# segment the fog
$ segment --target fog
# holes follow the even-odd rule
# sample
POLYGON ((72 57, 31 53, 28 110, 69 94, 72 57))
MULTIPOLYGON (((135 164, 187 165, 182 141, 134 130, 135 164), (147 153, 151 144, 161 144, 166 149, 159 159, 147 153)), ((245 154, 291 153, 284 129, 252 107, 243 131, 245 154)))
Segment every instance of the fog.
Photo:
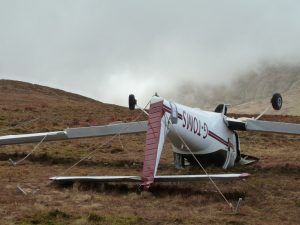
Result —
POLYGON ((183 93, 182 86, 204 89, 209 85, 225 85, 248 71, 253 70, 264 62, 277 62, 298 63, 300 56, 300 1, 257 0, 241 1, 237 0, 219 1, 140 1, 136 0, 120 1, 65 0, 33 1, 0 0, 0 78, 20 80, 49 86, 81 94, 105 102, 126 105, 128 94, 135 93, 140 104, 144 105, 155 92, 175 100, 183 93))

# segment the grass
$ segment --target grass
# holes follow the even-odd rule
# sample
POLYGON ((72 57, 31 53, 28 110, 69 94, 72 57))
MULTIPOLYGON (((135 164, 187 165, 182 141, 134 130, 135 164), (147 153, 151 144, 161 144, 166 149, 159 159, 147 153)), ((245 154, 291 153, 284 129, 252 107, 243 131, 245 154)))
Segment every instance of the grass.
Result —
POLYGON ((69 224, 68 220, 69 221, 71 217, 71 216, 64 212, 57 209, 53 210, 52 210, 45 214, 39 214, 32 216, 27 217, 19 219, 18 219, 16 224, 21 225, 27 225, 31 224, 42 225, 60 225, 69 224))
POLYGON ((121 217, 103 216, 99 216, 99 215, 95 213, 91 213, 87 218, 87 221, 92 224, 103 225, 107 224, 116 225, 136 225, 143 224, 143 219, 139 217, 121 217))
MULTIPOLYGON (((103 148, 97 148, 108 139, 104 138, 43 143, 38 150, 19 166, 12 166, 7 158, 20 159, 33 149, 34 144, 15 146, 1 146, 0 155, 0 224, 76 224, 213 224, 263 224, 300 224, 299 178, 300 166, 299 136, 294 136, 240 132, 242 152, 261 158, 258 163, 245 167, 236 167, 225 171, 219 168, 207 168, 210 173, 227 173, 247 172, 251 173, 251 177, 245 181, 217 183, 220 189, 235 207, 239 197, 243 198, 239 213, 235 215, 209 182, 197 182, 156 184, 149 191, 137 194, 137 184, 118 184, 96 185, 76 184, 72 186, 62 186, 48 185, 48 178, 62 173, 81 158, 92 151, 97 150, 91 158, 80 164, 64 175, 141 175, 145 134, 122 136, 123 150, 118 139, 103 148), (17 188, 18 184, 27 191, 27 195, 20 193, 17 188)), ((42 119, 26 125, 3 131, 2 134, 11 134, 21 132, 39 132, 45 130, 61 130, 66 127, 109 123, 115 120, 129 121, 139 114, 120 107, 101 103, 62 92, 18 84, 18 89, 2 89, 0 113, 0 129, 5 129, 24 121, 40 116, 42 119)), ((167 142, 158 171, 159 174, 197 174, 202 173, 201 169, 189 167, 179 171, 173 168, 170 142, 167 142)), ((265 116, 264 119, 300 123, 300 117, 276 116, 265 116)))
POLYGON ((36 214, 32 216, 27 216, 23 218, 19 218, 16 223, 18 225, 33 225, 31 224, 40 225, 56 225, 77 224, 81 224, 102 225, 136 225, 143 224, 143 219, 139 217, 125 217, 111 216, 99 215, 95 213, 91 213, 87 216, 82 217, 78 217, 78 215, 70 215, 63 211, 56 209, 48 211, 50 212, 40 214, 36 214))

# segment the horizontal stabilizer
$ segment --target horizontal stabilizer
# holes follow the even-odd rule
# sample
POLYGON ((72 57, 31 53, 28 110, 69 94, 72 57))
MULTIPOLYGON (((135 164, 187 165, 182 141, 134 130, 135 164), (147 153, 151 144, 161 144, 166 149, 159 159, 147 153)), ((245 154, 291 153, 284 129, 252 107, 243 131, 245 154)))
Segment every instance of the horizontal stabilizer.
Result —
POLYGON ((147 121, 140 121, 138 122, 122 123, 105 125, 101 126, 82 127, 76 128, 68 128, 63 131, 50 132, 38 133, 26 134, 14 135, 10 135, 0 136, 0 145, 8 145, 15 144, 30 143, 39 142, 43 140, 46 141, 53 141, 73 139, 83 138, 87 138, 105 136, 117 134, 128 134, 133 133, 146 132, 148 127, 147 121))
MULTIPOLYGON (((251 175, 247 173, 244 173, 240 174, 212 174, 208 176, 206 175, 173 175, 155 176, 154 179, 155 182, 166 182, 189 181, 208 181, 209 177, 215 181, 217 180, 220 181, 226 181, 238 179, 242 179, 246 178, 250 176, 251 175)), ((58 177, 53 177, 49 178, 49 179, 59 183, 63 183, 84 182, 95 182, 99 183, 114 182, 142 182, 142 177, 138 176, 56 176, 58 177)))

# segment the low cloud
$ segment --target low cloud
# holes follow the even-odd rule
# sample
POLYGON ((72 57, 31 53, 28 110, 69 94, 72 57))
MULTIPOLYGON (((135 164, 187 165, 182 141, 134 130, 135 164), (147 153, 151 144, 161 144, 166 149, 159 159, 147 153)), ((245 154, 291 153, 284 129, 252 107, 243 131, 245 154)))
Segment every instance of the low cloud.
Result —
MULTIPOLYGON (((188 95, 186 86, 193 85, 193 89, 201 91, 209 85, 226 85, 248 70, 254 70, 264 61, 294 62, 298 60, 300 55, 300 22, 299 13, 300 3, 296 1, 186 1, 182 2, 166 1, 84 1, 80 0, 50 1, 4 1, 0 2, 0 78, 21 80, 50 86, 82 94, 106 102, 127 105, 127 94, 135 93, 141 105, 145 104, 154 92, 181 101, 183 95, 188 95)), ((210 92, 204 93, 209 96, 210 92)))

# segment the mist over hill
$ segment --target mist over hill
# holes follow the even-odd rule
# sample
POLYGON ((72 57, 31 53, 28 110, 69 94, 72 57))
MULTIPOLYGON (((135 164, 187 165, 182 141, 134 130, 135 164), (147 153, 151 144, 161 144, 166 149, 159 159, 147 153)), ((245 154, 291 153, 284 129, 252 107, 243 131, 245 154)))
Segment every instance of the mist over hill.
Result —
MULTIPOLYGON (((163 96, 180 103, 207 110, 214 110, 217 105, 221 103, 232 104, 228 112, 247 114, 260 114, 266 107, 270 105, 270 99, 273 94, 277 92, 282 94, 284 103, 281 111, 268 110, 267 114, 294 115, 300 115, 300 64, 278 64, 264 64, 254 70, 245 72, 241 74, 235 79, 230 82, 224 77, 224 85, 212 85, 214 84, 201 85, 194 83, 185 82, 175 89, 176 91, 170 92, 163 96)), ((33 103, 60 105, 61 104, 65 106, 65 102, 72 100, 78 103, 87 102, 91 104, 102 104, 102 103, 79 95, 70 93, 60 90, 18 81, 0 80, 0 87, 2 94, 1 100, 3 105, 14 103, 14 104, 29 105, 33 103)))
MULTIPOLYGON (((284 106, 280 112, 269 111, 268 114, 300 115, 300 65, 294 64, 265 64, 254 70, 245 72, 228 84, 224 85, 203 85, 201 86, 189 83, 185 83, 178 88, 180 90, 177 94, 172 94, 176 100, 182 103, 205 109, 213 110, 216 106, 218 104, 222 103, 231 104, 230 112, 239 113, 259 113, 268 106, 272 95, 277 92, 281 93, 284 99, 284 106)), ((224 83, 226 83, 226 77, 224 77, 224 83)))

